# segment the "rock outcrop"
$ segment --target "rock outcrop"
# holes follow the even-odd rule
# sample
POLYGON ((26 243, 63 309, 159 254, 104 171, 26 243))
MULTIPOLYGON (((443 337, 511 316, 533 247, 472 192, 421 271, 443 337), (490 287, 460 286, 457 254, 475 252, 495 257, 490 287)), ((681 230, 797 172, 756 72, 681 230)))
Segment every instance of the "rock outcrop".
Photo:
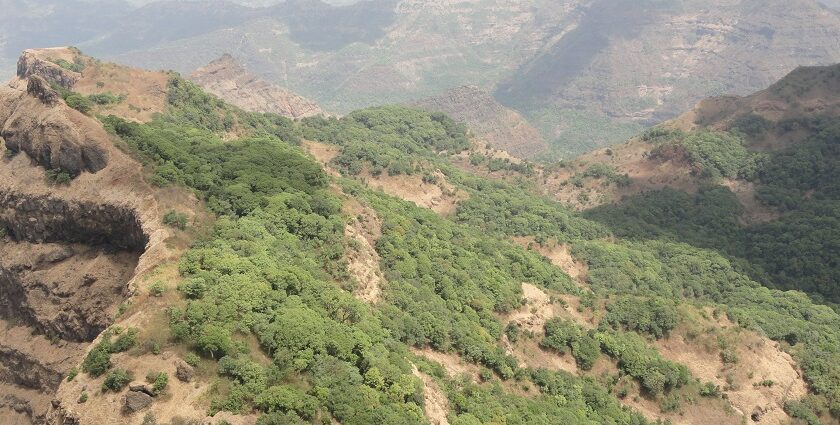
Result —
POLYGON ((42 59, 41 54, 47 54, 51 51, 55 52, 57 57, 65 55, 69 52, 73 54, 69 49, 58 48, 54 49, 28 50, 23 52, 18 61, 17 66, 17 76, 22 79, 28 79, 34 76, 40 77, 67 89, 72 88, 75 83, 80 80, 82 74, 63 68, 55 63, 42 59))
POLYGON ((6 149, 13 153, 24 152, 31 158, 46 169, 63 171, 74 177, 84 172, 96 173, 108 165, 108 154, 100 145, 109 140, 107 134, 96 121, 58 101, 59 97, 42 77, 33 75, 30 79, 13 82, 11 87, 0 93, 0 137, 4 140, 6 149))
POLYGON ((294 119, 318 115, 323 113, 319 106, 314 102, 290 91, 262 80, 250 74, 229 55, 225 55, 206 66, 195 71, 189 78, 195 82, 207 91, 238 107, 249 111, 280 114, 279 115, 294 119))
POLYGON ((82 243, 89 245, 103 245, 132 252, 142 252, 148 242, 148 236, 144 233, 139 219, 132 209, 105 203, 101 204, 86 202, 70 202, 50 196, 32 196, 16 192, 0 193, 0 221, 15 240, 37 243, 52 242, 82 243))

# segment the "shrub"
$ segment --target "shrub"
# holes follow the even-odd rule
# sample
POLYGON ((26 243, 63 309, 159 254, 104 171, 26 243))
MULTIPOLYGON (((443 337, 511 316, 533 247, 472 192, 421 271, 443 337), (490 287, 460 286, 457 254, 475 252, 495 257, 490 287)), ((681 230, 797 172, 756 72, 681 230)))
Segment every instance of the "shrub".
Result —
POLYGON ((177 212, 173 210, 169 210, 163 217, 163 223, 168 226, 183 230, 187 227, 188 218, 186 214, 177 212))
POLYGON ((108 105, 121 103, 126 97, 122 95, 118 96, 113 94, 114 93, 106 92, 105 93, 93 94, 88 97, 93 104, 102 105, 108 105))
POLYGON ((89 397, 87 392, 82 392, 79 397, 78 402, 80 404, 85 403, 87 400, 88 402, 89 397))
POLYGON ((87 97, 78 93, 70 93, 65 99, 66 104, 70 107, 79 111, 84 114, 89 114, 94 106, 93 102, 87 97))
POLYGON ((47 181, 52 184, 59 185, 64 185, 69 184, 72 180, 72 176, 68 172, 58 168, 54 169, 46 170, 46 175, 47 181))
POLYGON ((100 343, 89 352, 82 363, 82 371, 94 377, 102 376, 111 366, 110 355, 111 354, 109 344, 104 344, 100 343))
POLYGON ((193 367, 197 367, 199 365, 200 361, 200 357, 193 353, 189 353, 184 357, 184 361, 188 364, 193 367))
POLYGON ((157 425, 157 421, 153 413, 149 412, 144 416, 143 423, 142 421, 141 425, 157 425))
POLYGON ((78 369, 75 367, 70 370, 66 379, 68 382, 73 381, 78 374, 78 369))
POLYGON ((130 328, 120 333, 120 334, 114 342, 110 344, 110 352, 113 353, 124 352, 135 346, 137 342, 137 336, 139 332, 136 328, 130 328))
POLYGON ((707 382, 701 386, 699 390, 699 394, 704 397, 711 397, 715 398, 720 396, 721 391, 719 386, 711 382, 707 382))
POLYGON ((515 343, 519 340, 520 328, 518 324, 511 322, 506 326, 505 330, 505 334, 511 343, 515 343))
POLYGON ((737 364, 739 359, 735 350, 731 347, 727 347, 721 351, 720 356, 723 363, 727 365, 737 364))
POLYGON ((670 394, 663 400, 660 406, 662 412, 665 413, 677 411, 681 405, 680 398, 678 394, 670 394))
POLYGON ((153 385, 153 391, 155 395, 161 394, 166 388, 168 384, 168 375, 164 372, 150 372, 146 377, 147 382, 153 385))
POLYGON ((186 297, 188 299, 196 300, 202 298, 207 288, 206 281, 202 278, 195 277, 188 279, 182 283, 178 286, 178 290, 182 292, 186 297))
POLYGON ((105 392, 109 391, 118 392, 127 386, 131 382, 132 378, 130 373, 124 369, 116 369, 107 375, 102 385, 102 391, 105 392))
POLYGON ((154 297, 162 297, 166 290, 166 288, 163 282, 161 281, 155 281, 149 288, 149 294, 154 297))

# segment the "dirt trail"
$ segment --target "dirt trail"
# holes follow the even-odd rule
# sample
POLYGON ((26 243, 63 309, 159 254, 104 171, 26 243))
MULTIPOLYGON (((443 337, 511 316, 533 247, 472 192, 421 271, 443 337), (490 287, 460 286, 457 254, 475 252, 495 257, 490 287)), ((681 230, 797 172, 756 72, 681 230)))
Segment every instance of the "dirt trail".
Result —
POLYGON ((449 425, 447 417, 449 410, 449 402, 444 392, 433 378, 419 371, 417 367, 412 364, 412 373, 423 381, 424 387, 424 412, 427 418, 432 425, 449 425))
POLYGON ((381 234, 381 221, 373 210, 364 207, 363 212, 352 219, 352 223, 345 226, 345 233, 350 245, 346 254, 348 262, 348 271, 356 280, 358 284, 354 291, 354 295, 365 303, 374 304, 380 300, 383 286, 385 281, 380 266, 380 258, 374 247, 376 241, 381 234))
POLYGON ((411 348, 412 353, 438 363, 442 365, 448 376, 454 378, 462 376, 466 376, 477 382, 480 370, 479 366, 465 361, 459 356, 455 354, 443 353, 427 348, 420 349, 416 348, 411 348))

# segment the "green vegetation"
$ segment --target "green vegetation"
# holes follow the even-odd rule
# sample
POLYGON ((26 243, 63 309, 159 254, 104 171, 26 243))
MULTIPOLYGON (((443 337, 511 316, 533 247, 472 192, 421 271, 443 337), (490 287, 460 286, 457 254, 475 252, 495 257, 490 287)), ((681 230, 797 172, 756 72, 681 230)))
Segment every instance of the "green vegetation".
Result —
MULTIPOLYGON (((195 190, 219 216, 212 232, 185 254, 181 262, 183 304, 168 310, 173 337, 208 358, 218 360, 218 373, 231 383, 212 396, 211 411, 263 411, 260 423, 293 423, 332 417, 346 424, 401 424, 426 423, 422 411, 422 383, 412 375, 406 345, 458 352, 468 360, 486 365, 502 378, 512 379, 519 369, 516 360, 506 355, 497 342, 504 330, 495 314, 519 307, 523 280, 563 291, 576 291, 568 276, 537 255, 490 236, 480 229, 450 221, 408 203, 368 191, 351 182, 344 182, 344 191, 369 204, 382 219, 382 235, 376 245, 388 283, 387 297, 375 311, 368 308, 333 282, 350 282, 343 259, 345 218, 340 213, 340 201, 327 190, 327 179, 322 170, 296 147, 298 130, 290 126, 283 130, 291 139, 277 139, 277 133, 259 125, 248 126, 242 139, 223 143, 217 132, 228 131, 226 116, 233 116, 233 127, 249 122, 249 115, 207 98, 187 83, 173 77, 172 112, 148 124, 131 123, 112 117, 103 118, 107 128, 125 142, 153 171, 157 184, 182 184, 195 190), (242 340, 252 334, 273 363, 268 366, 255 362, 242 340)), ((416 172, 416 166, 444 151, 455 152, 468 146, 464 130, 442 115, 394 107, 357 112, 341 120, 308 120, 299 126, 305 137, 345 144, 341 158, 351 158, 355 143, 367 143, 373 154, 340 164, 345 171, 376 165, 392 173, 416 172), (421 160, 406 165, 400 161, 416 150, 421 160)), ((491 372, 488 383, 464 395, 463 421, 493 415, 489 402, 509 406, 523 418, 581 417, 592 422, 644 423, 640 417, 622 408, 594 383, 582 383, 583 390, 568 390, 563 404, 550 395, 530 399, 488 389, 496 381, 491 372)), ((558 215, 568 214, 542 200, 558 215)), ((580 378, 565 376, 565 382, 579 383, 580 378)))
POLYGON ((582 187, 583 185, 583 180, 588 178, 593 179, 603 179, 606 184, 615 184, 619 186, 626 186, 630 184, 630 177, 626 174, 619 174, 615 168, 606 164, 597 163, 588 167, 584 172, 576 174, 569 179, 575 186, 582 187))
POLYGON ((168 375, 164 372, 151 372, 146 375, 146 382, 152 385, 152 389, 155 395, 159 395, 163 393, 167 387, 169 379, 168 375))
POLYGON ((545 337, 539 342, 542 347, 554 350, 560 353, 565 353, 567 348, 571 348, 572 354, 578 366, 584 370, 590 370, 600 355, 601 346, 594 332, 586 332, 579 326, 569 321, 555 318, 548 321, 545 326, 545 337))
POLYGON ((88 97, 75 92, 71 92, 66 96, 63 97, 67 105, 72 108, 75 109, 84 114, 88 114, 92 111, 94 104, 88 97))
POLYGON ((471 190, 471 196, 458 204, 456 220, 460 223, 466 224, 492 232, 515 236, 535 236, 538 242, 554 239, 565 241, 580 239, 591 239, 608 236, 608 232, 606 228, 591 221, 586 220, 567 210, 557 203, 532 194, 527 191, 502 182, 496 182, 464 176, 462 183, 471 190))
POLYGON ((92 94, 87 97, 93 103, 101 106, 118 104, 124 101, 126 97, 125 95, 115 95, 110 92, 103 92, 105 93, 92 94))
POLYGON ((774 124, 761 116, 753 113, 748 114, 736 118, 731 127, 731 129, 744 135, 751 138, 755 138, 761 136, 772 128, 774 124))
POLYGON ((64 69, 79 73, 81 73, 86 67, 84 62, 81 56, 77 54, 74 57, 72 62, 68 61, 64 59, 49 59, 49 61, 54 63, 64 69))
MULTIPOLYGON (((260 424, 339 422, 346 424, 423 424, 423 384, 412 372, 413 364, 442 384, 451 404, 450 424, 541 423, 644 424, 644 418, 619 404, 612 391, 624 398, 637 385, 665 411, 680 411, 685 390, 710 398, 723 397, 721 389, 711 384, 691 386, 687 367, 664 359, 648 340, 664 337, 684 319, 685 304, 715 307, 740 326, 781 342, 797 359, 814 394, 832 414, 840 416, 840 315, 799 292, 784 292, 762 286, 756 280, 781 279, 794 269, 767 253, 784 252, 781 243, 808 253, 812 248, 792 243, 804 234, 831 235, 832 187, 822 182, 834 175, 830 159, 822 163, 817 153, 831 157, 834 138, 829 133, 797 162, 821 166, 803 176, 783 166, 783 156, 763 157, 747 152, 738 136, 714 133, 686 134, 654 128, 643 136, 659 146, 658 154, 683 153, 710 183, 695 195, 669 190, 645 193, 618 206, 602 207, 581 216, 543 197, 527 184, 495 182, 455 169, 446 158, 469 147, 464 129, 445 116, 403 107, 370 108, 341 118, 310 118, 297 123, 269 115, 251 114, 229 106, 174 75, 170 81, 169 110, 146 125, 103 116, 103 122, 152 172, 155 185, 182 185, 195 191, 218 217, 210 232, 194 242, 179 263, 181 301, 166 309, 173 340, 196 352, 184 358, 191 366, 214 367, 222 382, 210 393, 211 411, 260 412, 260 424), (577 294, 584 309, 607 305, 601 323, 591 330, 561 319, 548 320, 540 346, 559 352, 569 351, 584 372, 604 354, 617 363, 620 373, 608 382, 548 370, 523 368, 502 346, 503 337, 514 344, 532 336, 515 326, 503 326, 500 315, 523 307, 521 283, 531 283, 553 294, 577 294), (345 225, 354 218, 344 215, 338 191, 375 212, 382 230, 374 245, 385 282, 376 305, 364 304, 347 291, 355 286, 345 260, 345 225), (449 219, 364 187, 365 174, 420 174, 425 184, 438 184, 439 175, 468 195, 449 219), (761 195, 789 208, 792 213, 778 222, 746 227, 739 220, 742 209, 731 191, 712 185, 719 177, 749 177, 769 189, 761 195), (554 241, 571 244, 573 255, 588 266, 585 290, 574 285, 570 277, 536 253, 506 241, 511 236, 532 238, 537 245, 554 241), (410 353, 409 347, 452 353, 481 367, 480 382, 447 376, 441 366, 410 353), (339 146, 332 164, 348 177, 333 180, 297 146, 301 137, 339 146), (255 339, 264 356, 253 353, 255 339), (514 386, 532 395, 517 395, 514 386)), ((127 332, 108 334, 85 359, 82 370, 96 377, 112 371, 110 355, 135 344, 127 332)), ((579 176, 621 182, 611 167, 592 166, 579 176)), ((786 408, 802 419, 819 410, 820 403, 803 401, 786 408)), ((787 252, 802 267, 831 269, 833 262, 817 266, 787 252)), ((470 156, 472 165, 500 166, 480 156, 470 156)), ((761 125, 745 121, 740 132, 748 135, 761 125)), ((721 349, 726 362, 737 361, 732 350, 721 349)), ((791 276, 790 286, 808 280, 791 276)))
POLYGON ((754 178, 764 156, 747 151, 740 136, 728 133, 696 132, 682 135, 682 137, 673 137, 678 133, 657 130, 647 137, 651 140, 657 140, 663 136, 667 139, 651 151, 651 156, 669 159, 679 159, 684 158, 697 169, 701 176, 714 179, 722 177, 750 179, 754 178))
POLYGON ((375 176, 387 171, 388 175, 413 174, 422 168, 418 158, 444 152, 457 153, 468 148, 469 144, 464 127, 456 123, 446 115, 405 107, 389 106, 356 111, 341 119, 317 117, 305 119, 302 125, 302 133, 305 138, 342 146, 341 152, 332 162, 346 175, 357 175, 365 171, 375 176))
POLYGON ((659 339, 664 336, 677 325, 680 317, 674 302, 658 297, 653 297, 644 299, 628 296, 621 296, 616 300, 608 303, 606 307, 607 313, 604 318, 604 322, 611 325, 640 333, 647 333, 659 339))
POLYGON ((571 348, 573 356, 581 369, 589 370, 602 352, 616 359, 621 370, 639 381, 643 389, 653 396, 665 393, 671 389, 678 388, 689 383, 690 376, 687 369, 683 366, 663 359, 654 349, 650 348, 645 340, 634 333, 616 332, 604 330, 585 331, 578 325, 562 319, 553 319, 545 324, 545 336, 539 345, 564 353, 567 348, 571 348))
POLYGON ((166 290, 165 284, 161 281, 155 281, 149 288, 149 294, 154 297, 162 297, 166 290))
POLYGON ((119 368, 110 372, 106 377, 102 384, 102 391, 105 392, 109 391, 118 392, 127 386, 133 379, 130 373, 124 369, 119 369, 119 368))
POLYGON ((109 329, 103 333, 101 340, 87 355, 83 361, 82 366, 82 371, 94 377, 101 376, 113 366, 110 359, 111 354, 126 351, 134 346, 136 342, 138 331, 134 328, 124 331, 115 327, 109 329), (118 336, 114 340, 114 334, 118 336))
POLYGON ((366 197, 382 219, 382 235, 376 245, 395 305, 382 308, 383 324, 404 343, 420 347, 429 346, 442 351, 455 350, 471 361, 485 365, 506 379, 513 377, 517 362, 505 354, 497 344, 503 330, 493 313, 509 311, 518 306, 521 294, 521 282, 532 282, 544 287, 568 291, 574 290, 569 277, 534 254, 486 236, 478 230, 454 224, 429 211, 419 210, 408 203, 369 193, 366 197))
POLYGON ((66 185, 71 182, 73 177, 66 171, 59 168, 51 169, 45 171, 46 178, 49 183, 55 185, 66 185))
POLYGON ((172 210, 165 212, 162 220, 165 225, 178 229, 182 230, 186 229, 187 225, 188 218, 186 214, 182 213, 172 210))
POLYGON ((68 373, 66 380, 69 382, 73 381, 78 374, 78 369, 75 367, 73 367, 68 373))

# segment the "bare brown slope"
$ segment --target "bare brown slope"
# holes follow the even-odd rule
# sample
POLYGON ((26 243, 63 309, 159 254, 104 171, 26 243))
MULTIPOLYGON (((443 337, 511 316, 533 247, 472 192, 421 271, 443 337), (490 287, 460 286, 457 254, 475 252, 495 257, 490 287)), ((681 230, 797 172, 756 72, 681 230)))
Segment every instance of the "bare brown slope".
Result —
MULTIPOLYGON (((144 183, 142 166, 115 147, 99 122, 67 106, 47 82, 74 87, 85 78, 84 74, 67 70, 42 57, 74 59, 78 52, 70 49, 45 49, 25 52, 19 61, 18 76, 0 88, 0 147, 4 154, 0 167, 0 224, 4 237, 0 238, 0 351, 0 418, 13 417, 16 423, 45 423, 58 387, 71 368, 79 364, 90 342, 113 321, 119 304, 131 296, 131 289, 138 276, 152 268, 171 254, 163 242, 170 234, 160 226, 160 210, 153 189, 144 183), (46 170, 60 168, 76 177, 66 184, 49 183, 46 170)), ((88 58, 80 58, 93 67, 88 58)))
POLYGON ((31 49, 24 51, 18 62, 18 75, 22 78, 27 78, 32 75, 37 75, 52 83, 85 95, 108 94, 122 98, 117 103, 94 106, 94 112, 98 114, 111 114, 132 120, 145 122, 151 120, 154 114, 162 112, 166 106, 166 90, 169 77, 168 73, 148 71, 100 61, 85 55, 75 48, 58 47, 54 48, 31 49), (59 65, 62 61, 76 65, 75 71, 59 65))
POLYGON ((451 90, 438 96, 428 98, 410 103, 414 106, 445 113, 454 119, 469 126, 479 139, 497 149, 503 150, 515 156, 522 158, 531 158, 543 153, 548 149, 548 145, 536 129, 523 117, 517 112, 504 106, 497 101, 493 97, 476 86, 463 86, 451 90))
POLYGON ((218 96, 224 100, 245 110, 257 112, 273 113, 295 119, 322 114, 324 113, 316 103, 290 91, 262 80, 250 74, 229 54, 225 54, 220 58, 195 71, 189 78, 195 82, 207 91, 218 96))

